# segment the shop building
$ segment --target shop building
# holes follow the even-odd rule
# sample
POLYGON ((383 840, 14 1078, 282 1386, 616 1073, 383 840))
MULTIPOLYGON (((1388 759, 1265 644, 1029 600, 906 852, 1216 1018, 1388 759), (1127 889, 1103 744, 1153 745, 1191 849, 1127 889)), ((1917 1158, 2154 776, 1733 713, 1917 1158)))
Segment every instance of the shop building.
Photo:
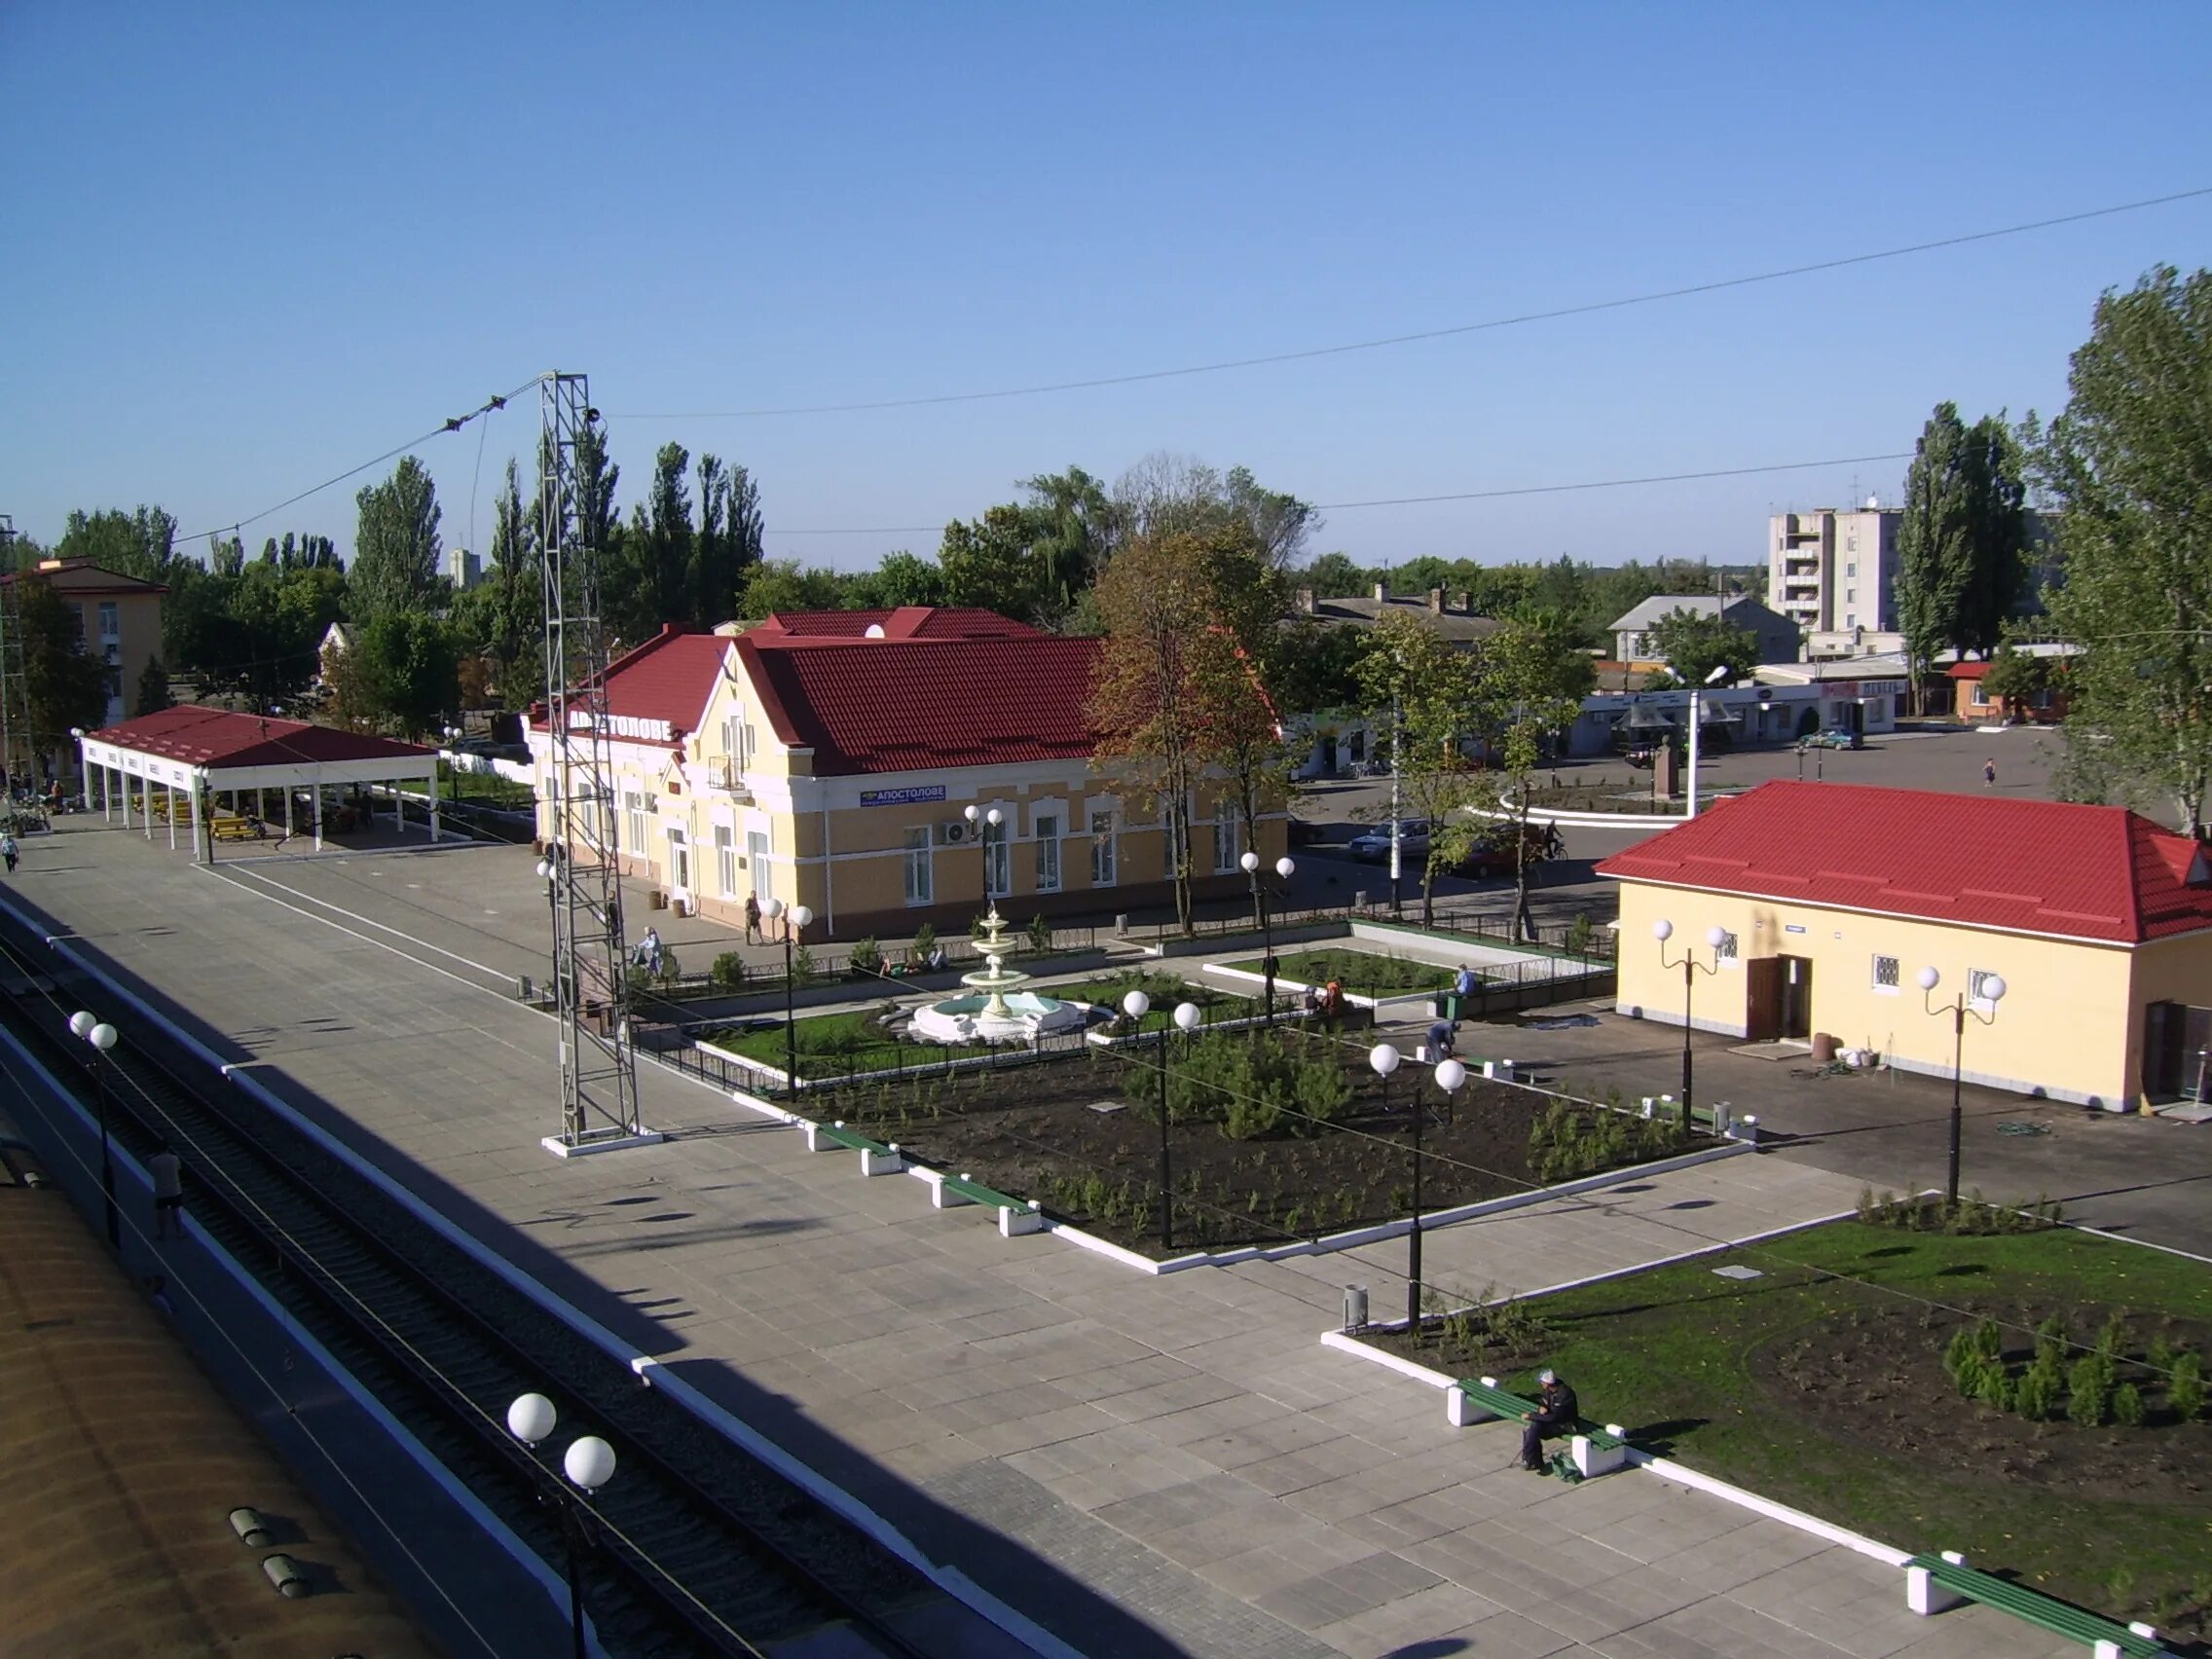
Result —
POLYGON ((1620 882, 1618 1007, 1623 1014, 1761 1041, 1831 1039, 1901 1069, 1949 1076, 1953 1065, 1952 1001, 1970 1000, 1961 1070, 1971 1082, 2115 1109, 2189 1094, 2200 1086, 2212 1042, 2212 873, 2205 846, 2122 808, 1786 780, 1769 783, 1599 864, 1598 872, 1620 882), (1684 948, 1697 962, 1685 1011, 1684 948), (1940 977, 1933 993, 1917 981, 1928 967, 1940 977))
MULTIPOLYGON (((1158 815, 1095 763, 1086 709, 1100 642, 1051 635, 983 610, 917 607, 899 609, 779 615, 754 627, 694 634, 671 628, 610 665, 605 687, 612 793, 608 830, 625 875, 650 882, 664 903, 740 926, 747 896, 806 904, 830 938, 908 935, 924 923, 962 930, 993 899, 1013 920, 1079 911, 1124 911, 1172 900, 1166 830, 1158 815)), ((1193 807, 1193 888, 1200 897, 1245 894, 1246 827, 1230 803, 1202 791, 1193 807)), ((557 836, 548 736, 540 710, 529 733, 538 784, 540 838, 557 836)), ((1260 819, 1255 849, 1270 864, 1285 849, 1287 820, 1279 810, 1260 819)))

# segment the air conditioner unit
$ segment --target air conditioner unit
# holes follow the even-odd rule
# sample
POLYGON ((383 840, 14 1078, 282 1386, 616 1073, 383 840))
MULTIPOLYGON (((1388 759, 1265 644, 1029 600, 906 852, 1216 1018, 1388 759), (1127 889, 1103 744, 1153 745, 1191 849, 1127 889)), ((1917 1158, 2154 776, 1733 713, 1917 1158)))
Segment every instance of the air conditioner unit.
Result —
POLYGON ((939 826, 939 838, 942 844, 956 844, 966 841, 971 833, 971 828, 964 820, 955 820, 942 823, 939 826))

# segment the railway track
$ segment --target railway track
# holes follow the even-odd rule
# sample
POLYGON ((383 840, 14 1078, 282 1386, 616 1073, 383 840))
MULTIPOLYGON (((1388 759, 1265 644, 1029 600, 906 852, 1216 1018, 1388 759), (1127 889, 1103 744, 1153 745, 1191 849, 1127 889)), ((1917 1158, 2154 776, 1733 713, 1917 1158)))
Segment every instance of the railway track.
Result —
MULTIPOLYGON (((108 1119, 114 1138, 143 1159, 163 1139, 185 1160, 195 1219, 524 1542, 560 1572, 566 1545, 558 1507, 545 1497, 559 1476, 504 1430, 506 1405, 524 1391, 549 1394, 566 1427, 597 1432, 616 1449, 620 1477, 589 1498, 591 1548, 582 1554, 586 1604, 606 1650, 618 1658, 765 1653, 808 1638, 807 1654, 940 1659, 962 1649, 941 1591, 824 1505, 691 1416, 417 1220, 396 1201, 276 1116, 244 1103, 153 1023, 131 1015, 115 1021, 123 1039, 107 1057, 108 1119)), ((46 953, 9 922, 0 931, 10 991, 0 998, 0 1020, 58 1077, 90 1088, 85 1044, 69 1034, 67 996, 45 988, 46 953)))

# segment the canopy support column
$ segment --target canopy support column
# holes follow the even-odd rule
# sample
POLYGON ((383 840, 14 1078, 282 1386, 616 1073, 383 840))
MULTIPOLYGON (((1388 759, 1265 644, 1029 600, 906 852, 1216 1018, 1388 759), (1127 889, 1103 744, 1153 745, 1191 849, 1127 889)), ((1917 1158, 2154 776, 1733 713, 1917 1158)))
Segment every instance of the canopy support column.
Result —
MULTIPOLYGON (((168 846, 173 853, 176 844, 177 792, 172 782, 165 785, 166 792, 167 807, 166 816, 168 846)), ((194 811, 197 816, 197 800, 195 799, 194 811)))
POLYGON ((212 862, 212 845, 211 827, 205 846, 205 858, 203 857, 203 827, 202 793, 196 783, 191 793, 191 829, 193 863, 212 862))

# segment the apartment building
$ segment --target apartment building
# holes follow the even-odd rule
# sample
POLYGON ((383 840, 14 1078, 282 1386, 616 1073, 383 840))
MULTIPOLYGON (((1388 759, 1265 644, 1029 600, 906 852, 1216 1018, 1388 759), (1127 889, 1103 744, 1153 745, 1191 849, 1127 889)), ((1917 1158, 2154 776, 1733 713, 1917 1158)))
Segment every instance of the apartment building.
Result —
MULTIPOLYGON (((162 603, 166 586, 109 571, 86 559, 42 559, 28 573, 53 587, 74 616, 80 647, 109 665, 109 695, 101 725, 113 724, 125 719, 146 665, 160 653, 162 638, 162 603)), ((0 576, 0 584, 12 583, 18 578, 13 572, 0 576)))
POLYGON ((1871 498, 1862 509, 1825 508, 1772 515, 1768 539, 1769 604, 1795 622, 1807 636, 1892 632, 1898 627, 1896 594, 1902 508, 1882 506, 1871 498))

